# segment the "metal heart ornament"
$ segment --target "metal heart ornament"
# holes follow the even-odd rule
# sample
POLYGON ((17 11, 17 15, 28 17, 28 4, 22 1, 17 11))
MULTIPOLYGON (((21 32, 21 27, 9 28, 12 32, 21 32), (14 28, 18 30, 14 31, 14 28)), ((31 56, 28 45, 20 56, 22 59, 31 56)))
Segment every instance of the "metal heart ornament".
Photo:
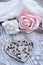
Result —
POLYGON ((25 40, 20 41, 19 39, 19 41, 15 41, 11 43, 7 43, 4 47, 5 52, 11 57, 20 61, 23 62, 27 61, 27 60, 32 54, 32 53, 34 46, 33 42, 30 41, 25 39, 25 40))

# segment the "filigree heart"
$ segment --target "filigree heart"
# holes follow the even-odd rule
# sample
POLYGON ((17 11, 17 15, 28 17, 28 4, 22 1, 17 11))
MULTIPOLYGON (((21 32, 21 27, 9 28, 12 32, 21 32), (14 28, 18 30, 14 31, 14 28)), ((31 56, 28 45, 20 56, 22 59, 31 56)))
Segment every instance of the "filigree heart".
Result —
POLYGON ((23 62, 24 62, 31 56, 34 46, 33 42, 32 42, 28 40, 24 40, 20 41, 21 40, 14 42, 6 44, 4 48, 5 52, 11 57, 23 62))

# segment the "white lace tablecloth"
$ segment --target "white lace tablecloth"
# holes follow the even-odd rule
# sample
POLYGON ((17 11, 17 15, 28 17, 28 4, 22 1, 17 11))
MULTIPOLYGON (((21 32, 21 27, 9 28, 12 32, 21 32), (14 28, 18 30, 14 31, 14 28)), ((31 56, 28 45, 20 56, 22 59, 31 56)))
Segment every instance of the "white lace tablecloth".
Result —
MULTIPOLYGON (((4 29, 1 28, 1 25, 0 28, 0 65, 43 65, 43 32, 42 34, 37 32, 34 32, 30 34, 29 34, 22 33, 22 36, 20 32, 21 38, 22 38, 23 35, 29 39, 32 39, 30 40, 34 41, 34 50, 31 57, 24 63, 18 61, 8 56, 4 51, 4 46, 5 44, 10 42, 14 40, 13 38, 16 38, 17 39, 14 34, 12 37, 12 35, 10 36, 5 34, 4 29), (2 32, 2 30, 3 30, 3 31, 2 32), (35 60, 36 59, 38 60, 35 60)), ((18 34, 19 37, 18 38, 20 37, 18 34)))
MULTIPOLYGON (((5 44, 10 42, 13 41, 14 35, 13 36, 9 36, 5 34, 4 29, 3 29, 3 32, 1 26, 0 26, 0 65, 43 65, 43 33, 42 34, 37 32, 34 32, 30 34, 24 34, 23 32, 22 35, 23 35, 29 39, 31 39, 32 41, 34 41, 34 45, 35 47, 34 47, 34 50, 31 57, 25 63, 22 63, 10 57, 4 52, 4 46, 5 44)), ((38 1, 39 5, 40 3, 43 3, 43 0, 41 0, 41 1, 40 0, 35 0, 38 1), (40 2, 39 1, 40 1, 40 2)), ((42 7, 43 5, 41 4, 42 7)))

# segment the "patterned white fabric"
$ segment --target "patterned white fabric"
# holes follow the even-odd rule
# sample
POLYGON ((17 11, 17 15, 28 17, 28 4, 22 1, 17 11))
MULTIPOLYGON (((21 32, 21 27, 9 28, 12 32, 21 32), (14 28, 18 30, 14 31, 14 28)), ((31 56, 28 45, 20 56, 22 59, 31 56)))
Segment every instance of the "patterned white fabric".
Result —
POLYGON ((12 18, 19 15, 24 8, 26 8, 42 16, 43 10, 43 8, 38 5, 34 0, 10 0, 6 2, 4 1, 5 2, 1 1, 0 4, 0 22, 3 21, 8 20, 6 19, 12 18))

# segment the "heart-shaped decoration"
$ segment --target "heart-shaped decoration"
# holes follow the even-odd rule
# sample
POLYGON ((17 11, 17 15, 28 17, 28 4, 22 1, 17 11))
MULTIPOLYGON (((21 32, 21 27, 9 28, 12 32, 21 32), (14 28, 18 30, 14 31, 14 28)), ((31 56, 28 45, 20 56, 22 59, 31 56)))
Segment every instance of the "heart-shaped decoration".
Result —
POLYGON ((4 49, 7 54, 11 57, 23 62, 24 62, 31 56, 34 46, 33 42, 30 41, 25 39, 25 40, 20 41, 16 41, 9 44, 9 43, 5 45, 4 49))

